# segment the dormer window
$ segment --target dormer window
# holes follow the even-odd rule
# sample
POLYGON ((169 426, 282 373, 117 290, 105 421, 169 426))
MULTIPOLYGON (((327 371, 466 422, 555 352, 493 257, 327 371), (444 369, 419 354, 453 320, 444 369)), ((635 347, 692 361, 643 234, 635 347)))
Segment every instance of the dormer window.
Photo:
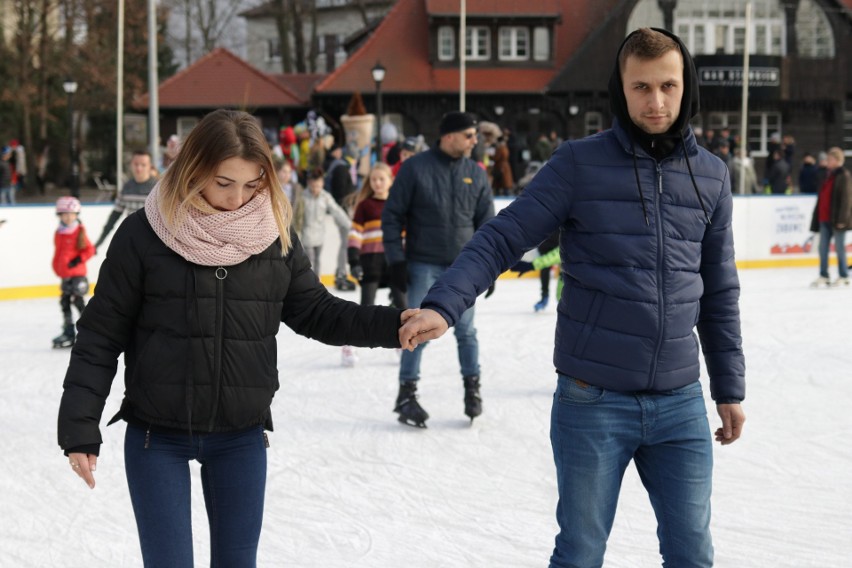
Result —
POLYGON ((445 26, 440 27, 438 30, 438 59, 441 61, 451 61, 455 59, 455 31, 453 26, 445 26))
POLYGON ((499 27, 499 59, 505 61, 515 61, 528 60, 530 55, 529 28, 525 27, 509 26, 499 27))
POLYGON ((476 61, 484 61, 490 59, 490 46, 491 42, 490 37, 490 28, 483 26, 470 26, 466 28, 466 56, 469 60, 476 61))

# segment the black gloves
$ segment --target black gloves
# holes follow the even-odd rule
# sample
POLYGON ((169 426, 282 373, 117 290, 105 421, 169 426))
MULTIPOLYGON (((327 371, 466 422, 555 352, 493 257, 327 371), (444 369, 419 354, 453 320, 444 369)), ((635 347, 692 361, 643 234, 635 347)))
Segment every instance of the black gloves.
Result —
POLYGON ((530 262, 522 261, 518 261, 515 265, 511 267, 511 270, 518 272, 518 277, 522 276, 525 273, 534 269, 534 265, 530 262))
POLYGON ((495 289, 495 284, 497 283, 492 283, 491 287, 490 285, 489 287, 484 295, 485 300, 486 299, 488 298, 494 293, 495 289))
POLYGON ((67 265, 68 268, 73 268, 80 264, 82 261, 82 259, 80 255, 78 255, 70 260, 67 265))
POLYGON ((364 272, 363 267, 359 264, 354 265, 350 265, 350 273, 359 283, 363 281, 364 276, 364 272))
POLYGON ((407 292, 407 278, 408 280, 407 263, 404 261, 390 264, 390 284, 402 292, 407 292))

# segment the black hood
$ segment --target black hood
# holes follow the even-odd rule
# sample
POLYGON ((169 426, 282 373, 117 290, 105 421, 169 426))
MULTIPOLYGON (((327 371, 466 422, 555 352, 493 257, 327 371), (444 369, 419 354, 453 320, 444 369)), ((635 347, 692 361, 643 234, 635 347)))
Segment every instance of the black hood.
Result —
POLYGON ((683 59, 683 83, 684 89, 679 116, 669 130, 664 134, 651 135, 638 128, 630 118, 623 90, 623 85, 618 60, 625 43, 636 31, 628 35, 619 47, 616 57, 613 71, 608 86, 611 110, 613 114, 629 133, 634 141, 638 143, 649 154, 658 158, 669 155, 681 138, 687 134, 690 120, 699 113, 699 91, 697 74, 693 60, 686 47, 678 36, 666 30, 658 28, 650 28, 673 39, 679 46, 683 59))

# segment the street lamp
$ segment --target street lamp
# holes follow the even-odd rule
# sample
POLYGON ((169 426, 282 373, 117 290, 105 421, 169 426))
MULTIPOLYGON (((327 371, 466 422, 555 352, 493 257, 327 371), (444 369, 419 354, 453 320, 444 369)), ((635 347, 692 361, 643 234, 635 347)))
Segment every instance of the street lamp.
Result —
POLYGON ((71 172, 70 189, 72 197, 79 198, 80 194, 79 171, 79 166, 77 161, 73 121, 73 96, 77 89, 78 85, 73 79, 68 78, 63 83, 63 89, 68 96, 68 119, 69 141, 69 152, 71 172))
POLYGON ((382 105, 381 84, 385 77, 386 69, 377 61, 374 67, 371 69, 371 73, 376 86, 377 114, 376 139, 376 151, 377 161, 384 162, 382 153, 381 140, 382 105))

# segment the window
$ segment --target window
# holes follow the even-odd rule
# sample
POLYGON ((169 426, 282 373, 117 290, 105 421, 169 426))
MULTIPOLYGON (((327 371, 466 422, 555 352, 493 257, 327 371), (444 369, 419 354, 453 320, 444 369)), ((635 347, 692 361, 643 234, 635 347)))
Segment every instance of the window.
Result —
POLYGON ((178 117, 177 122, 177 135, 181 140, 185 140, 187 136, 199 121, 198 117, 178 117))
POLYGON ((835 43, 830 24, 824 10, 817 6, 813 0, 802 0, 797 11, 796 27, 799 55, 803 57, 822 58, 830 58, 835 56, 835 43))
POLYGON ((546 61, 550 59, 550 33, 548 27, 535 27, 533 33, 533 59, 536 61, 546 61))
POLYGON ((845 155, 852 156, 852 99, 848 99, 845 104, 845 107, 843 115, 843 141, 842 145, 845 155))
POLYGON ((271 38, 266 41, 266 61, 281 61, 281 46, 279 38, 271 38))
POLYGON ((499 59, 505 61, 529 60, 529 29, 525 27, 499 27, 499 59))
POLYGON ((451 61, 455 59, 455 32, 453 26, 441 26, 438 30, 438 61, 451 61))
POLYGON ((595 134, 603 130, 603 117, 601 112, 595 111, 585 112, 584 121, 585 136, 595 134))
POLYGON ((486 60, 490 59, 490 29, 483 26, 472 26, 466 28, 465 54, 468 59, 473 60, 486 60))
POLYGON ((752 157, 766 157, 768 153, 767 147, 770 136, 774 133, 781 133, 781 114, 776 112, 749 112, 748 135, 748 142, 752 157))
MULTIPOLYGON (((745 46, 745 2, 741 0, 679 0, 674 11, 674 28, 693 55, 724 53, 728 54, 743 53, 745 46)), ((752 0, 753 6, 749 49, 751 53, 766 55, 784 55, 786 51, 784 28, 785 17, 778 0, 752 0)), ((640 0, 636 5, 628 21, 627 30, 648 26, 660 26, 663 15, 656 0, 640 0)), ((813 4, 815 0, 801 0, 800 10, 813 4)), ((827 21, 811 27, 821 30, 829 29, 827 21)))

